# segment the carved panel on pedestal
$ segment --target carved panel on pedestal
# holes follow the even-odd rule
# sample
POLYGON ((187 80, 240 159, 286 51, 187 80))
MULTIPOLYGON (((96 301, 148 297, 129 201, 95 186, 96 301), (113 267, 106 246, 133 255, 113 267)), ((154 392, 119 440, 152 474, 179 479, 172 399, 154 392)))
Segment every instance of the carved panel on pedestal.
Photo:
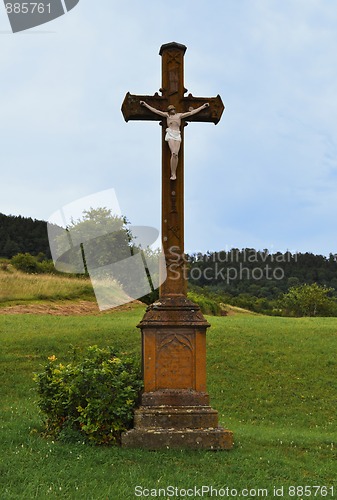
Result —
POLYGON ((173 388, 186 389, 193 389, 195 384, 194 367, 194 341, 188 336, 178 333, 164 335, 158 338, 156 364, 156 383, 157 389, 169 389, 173 388))

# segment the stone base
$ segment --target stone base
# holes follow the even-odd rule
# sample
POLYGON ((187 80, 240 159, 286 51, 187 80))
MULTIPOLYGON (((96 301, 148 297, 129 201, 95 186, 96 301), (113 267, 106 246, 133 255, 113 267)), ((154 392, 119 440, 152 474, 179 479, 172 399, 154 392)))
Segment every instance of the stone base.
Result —
POLYGON ((205 392, 200 392, 190 389, 163 389, 151 392, 145 392, 142 394, 141 403, 142 407, 165 407, 163 406, 172 407, 197 406, 209 406, 209 395, 205 392))
POLYGON ((143 407, 135 411, 134 420, 135 429, 141 428, 150 429, 174 429, 178 430, 183 429, 187 429, 216 428, 218 425, 218 412, 210 407, 194 407, 186 406, 184 407, 153 407, 149 408, 143 407))
POLYGON ((122 446, 129 448, 141 448, 150 450, 171 449, 213 450, 230 450, 233 446, 233 435, 231 431, 218 427, 219 428, 199 429, 151 429, 133 429, 127 432, 122 435, 122 446))
POLYGON ((152 450, 167 449, 171 448, 179 449, 227 450, 233 448, 233 433, 218 426, 218 412, 209 406, 209 399, 207 393, 198 393, 194 391, 159 391, 155 393, 143 393, 142 404, 135 412, 134 421, 135 428, 122 434, 122 447, 141 448, 152 450))

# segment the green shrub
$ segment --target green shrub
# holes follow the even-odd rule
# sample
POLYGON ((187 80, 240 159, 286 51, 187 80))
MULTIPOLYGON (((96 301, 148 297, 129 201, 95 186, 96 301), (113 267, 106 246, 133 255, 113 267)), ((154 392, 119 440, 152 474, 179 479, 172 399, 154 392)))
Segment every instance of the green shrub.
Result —
POLYGON ((52 274, 60 274, 55 270, 54 264, 52 260, 47 260, 42 252, 36 256, 34 256, 29 253, 20 253, 11 258, 10 262, 16 269, 30 274, 37 274, 41 273, 52 274))
POLYGON ((281 297, 280 304, 284 311, 284 314, 294 316, 335 316, 337 307, 336 300, 330 296, 335 290, 327 287, 318 285, 317 283, 309 284, 304 284, 291 287, 288 292, 281 297))
POLYGON ((142 385, 139 368, 132 359, 117 357, 112 348, 108 347, 101 349, 96 346, 88 348, 81 357, 66 365, 56 362, 56 356, 50 356, 43 372, 35 375, 34 379, 38 383, 39 407, 44 416, 45 434, 56 438, 63 438, 76 435, 94 444, 119 444, 121 433, 131 427, 133 418, 133 411, 138 402, 142 385))
POLYGON ((35 257, 28 253, 22 254, 24 253, 20 253, 11 258, 11 264, 18 270, 28 273, 33 274, 41 272, 39 267, 39 263, 35 257))
POLYGON ((221 307, 219 303, 211 298, 193 291, 189 291, 188 294, 188 298, 193 302, 199 306, 203 314, 214 315, 221 315, 221 307))
POLYGON ((40 273, 53 274, 59 274, 55 268, 52 260, 45 260, 41 261, 38 261, 38 268, 40 273))

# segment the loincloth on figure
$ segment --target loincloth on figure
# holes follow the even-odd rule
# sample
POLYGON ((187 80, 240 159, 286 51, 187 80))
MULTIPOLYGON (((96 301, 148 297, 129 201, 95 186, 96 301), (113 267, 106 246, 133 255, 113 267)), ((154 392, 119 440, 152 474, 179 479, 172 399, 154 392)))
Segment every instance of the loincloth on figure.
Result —
POLYGON ((173 140, 181 142, 181 134, 179 130, 177 131, 170 128, 167 128, 166 130, 165 141, 173 140))

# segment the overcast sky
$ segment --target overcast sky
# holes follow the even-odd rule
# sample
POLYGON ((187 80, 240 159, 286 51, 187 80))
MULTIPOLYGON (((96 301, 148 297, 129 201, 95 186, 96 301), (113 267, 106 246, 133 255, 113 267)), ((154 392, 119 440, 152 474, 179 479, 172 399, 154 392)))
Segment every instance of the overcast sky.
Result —
POLYGON ((128 1, 100 0, 80 0, 78 5, 67 14, 49 23, 25 32, 12 34, 4 7, 0 5, 0 127, 1 147, 0 212, 46 220, 62 206, 88 195, 114 187, 122 211, 134 225, 160 226, 160 190, 161 134, 157 122, 124 122, 120 109, 125 93, 153 94, 161 87, 160 46, 173 40, 189 47, 185 56, 185 85, 194 96, 221 96, 226 108, 219 125, 191 123, 185 132, 185 198, 186 250, 190 252, 242 247, 296 252, 337 253, 337 9, 335 0, 188 0, 169 2, 161 0, 128 1))

